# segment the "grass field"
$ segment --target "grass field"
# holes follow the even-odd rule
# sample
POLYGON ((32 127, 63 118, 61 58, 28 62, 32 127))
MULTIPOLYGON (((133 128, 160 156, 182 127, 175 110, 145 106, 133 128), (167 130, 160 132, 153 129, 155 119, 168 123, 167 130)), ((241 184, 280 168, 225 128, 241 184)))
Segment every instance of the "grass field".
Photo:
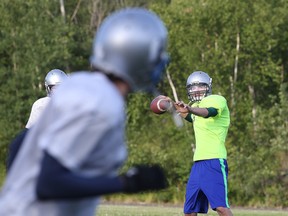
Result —
MULTIPOLYGON (((153 206, 145 205, 130 205, 122 204, 124 205, 119 204, 115 205, 107 204, 101 204, 98 209, 97 216, 165 216, 183 216, 182 209, 181 207, 161 206, 151 205, 153 206)), ((272 210, 265 210, 232 208, 234 216, 288 216, 288 211, 272 210)), ((211 210, 205 215, 210 216, 217 216, 218 214, 211 210)), ((205 214, 198 214, 199 216, 205 214)))

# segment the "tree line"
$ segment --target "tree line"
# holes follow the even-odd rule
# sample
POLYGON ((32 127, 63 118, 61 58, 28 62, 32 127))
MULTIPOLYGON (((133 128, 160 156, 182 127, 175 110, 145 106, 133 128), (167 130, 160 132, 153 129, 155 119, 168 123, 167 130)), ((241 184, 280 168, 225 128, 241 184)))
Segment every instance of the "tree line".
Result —
MULTIPOLYGON (((1 40, 0 47, 0 129, 0 151, 2 175, 5 176, 5 159, 9 142, 26 124, 32 104, 36 99, 45 95, 44 78, 49 69, 58 68, 68 73, 90 69, 89 61, 92 41, 95 31, 103 19, 113 10, 128 6, 139 6, 149 8, 160 16, 167 26, 169 34, 168 48, 171 59, 165 76, 170 75, 178 99, 188 102, 185 85, 188 75, 196 70, 203 70, 213 78, 213 93, 222 95, 227 99, 231 114, 231 125, 227 139, 228 160, 230 167, 229 184, 230 201, 232 205, 282 207, 288 207, 288 116, 288 67, 288 1, 282 0, 277 1, 263 0, 246 1, 242 0, 166 0, 155 1, 143 0, 86 0, 56 1, 44 0, 38 1, 2 0, 0 4, 0 36, 1 40)), ((193 125, 186 121, 181 129, 175 126, 172 116, 168 114, 156 115, 149 110, 152 95, 141 94, 128 97, 127 141, 129 152, 127 167, 136 163, 160 163, 166 171, 170 186, 166 191, 152 195, 155 201, 174 202, 183 201, 186 182, 192 165, 194 142, 193 125)), ((176 98, 167 76, 159 86, 161 93, 176 98)))

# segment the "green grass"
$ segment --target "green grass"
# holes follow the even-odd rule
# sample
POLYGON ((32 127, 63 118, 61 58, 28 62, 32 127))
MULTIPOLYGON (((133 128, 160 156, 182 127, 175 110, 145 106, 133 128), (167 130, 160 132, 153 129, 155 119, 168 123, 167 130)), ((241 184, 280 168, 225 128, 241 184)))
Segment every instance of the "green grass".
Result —
MULTIPOLYGON (((161 205, 144 205, 136 204, 138 205, 122 204, 108 204, 104 203, 99 206, 97 216, 183 216, 183 210, 181 206, 173 207, 175 206, 161 205)), ((235 216, 288 216, 288 210, 284 211, 276 210, 264 210, 256 209, 234 208, 232 206, 232 211, 235 216)), ((0 186, 5 178, 4 166, 0 164, 0 186)), ((211 210, 205 215, 209 216, 218 216, 216 212, 211 210)), ((205 214, 198 214, 198 216, 204 215, 205 214)))
MULTIPOLYGON (((150 205, 130 205, 122 204, 124 205, 119 204, 115 205, 107 204, 101 204, 98 209, 97 216, 165 216, 183 216, 183 211, 181 207, 176 207, 156 205, 148 206, 150 205)), ((236 208, 232 208, 234 216, 288 216, 288 211, 273 210, 245 209, 236 208)), ((205 215, 210 216, 217 216, 218 214, 211 210, 205 215)), ((205 214, 198 214, 199 216, 205 214)))

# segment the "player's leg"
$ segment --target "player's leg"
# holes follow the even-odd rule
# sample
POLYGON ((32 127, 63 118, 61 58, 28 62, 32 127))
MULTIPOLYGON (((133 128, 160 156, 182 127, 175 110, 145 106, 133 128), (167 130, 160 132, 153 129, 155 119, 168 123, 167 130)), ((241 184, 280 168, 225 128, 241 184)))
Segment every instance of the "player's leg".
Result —
POLYGON ((201 183, 201 170, 202 172, 201 166, 201 162, 195 162, 191 170, 190 174, 189 179, 186 186, 186 191, 184 207, 184 215, 187 216, 197 216, 197 213, 207 213, 208 211, 208 200, 204 193, 202 191, 200 187, 201 183))
POLYGON ((218 215, 223 216, 233 216, 231 209, 226 207, 217 207, 216 210, 218 214, 218 215))
POLYGON ((205 173, 205 176, 203 176, 203 190, 208 199, 212 209, 215 211, 217 211, 218 215, 225 216, 231 216, 233 215, 230 209, 229 203, 228 200, 228 168, 227 161, 223 159, 214 159, 210 160, 206 160, 206 167, 207 169, 205 173))
POLYGON ((198 190, 198 192, 194 193, 195 194, 189 197, 188 197, 186 193, 186 199, 184 207, 184 215, 187 216, 197 216, 197 213, 207 213, 208 211, 208 200, 207 198, 201 190, 198 190))
POLYGON ((197 216, 197 213, 192 213, 190 214, 185 214, 185 216, 197 216))

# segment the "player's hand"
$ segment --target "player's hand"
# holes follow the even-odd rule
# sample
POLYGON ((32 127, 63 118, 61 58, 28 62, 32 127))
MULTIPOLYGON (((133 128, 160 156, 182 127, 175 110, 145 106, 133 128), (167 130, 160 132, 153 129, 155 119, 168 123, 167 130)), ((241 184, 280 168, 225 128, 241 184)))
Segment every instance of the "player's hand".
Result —
POLYGON ((169 109, 169 110, 172 109, 175 102, 169 97, 167 96, 163 96, 164 99, 168 101, 169 101, 170 104, 169 109))
POLYGON ((188 114, 189 112, 189 108, 188 108, 189 106, 182 101, 178 101, 174 103, 174 105, 178 113, 184 114, 188 114))
POLYGON ((160 166, 156 165, 151 166, 145 165, 137 165, 137 166, 130 168, 126 173, 121 176, 124 182, 124 188, 125 186, 124 192, 129 193, 135 193, 143 191, 159 190, 164 189, 168 186, 166 178, 164 172, 160 166))

